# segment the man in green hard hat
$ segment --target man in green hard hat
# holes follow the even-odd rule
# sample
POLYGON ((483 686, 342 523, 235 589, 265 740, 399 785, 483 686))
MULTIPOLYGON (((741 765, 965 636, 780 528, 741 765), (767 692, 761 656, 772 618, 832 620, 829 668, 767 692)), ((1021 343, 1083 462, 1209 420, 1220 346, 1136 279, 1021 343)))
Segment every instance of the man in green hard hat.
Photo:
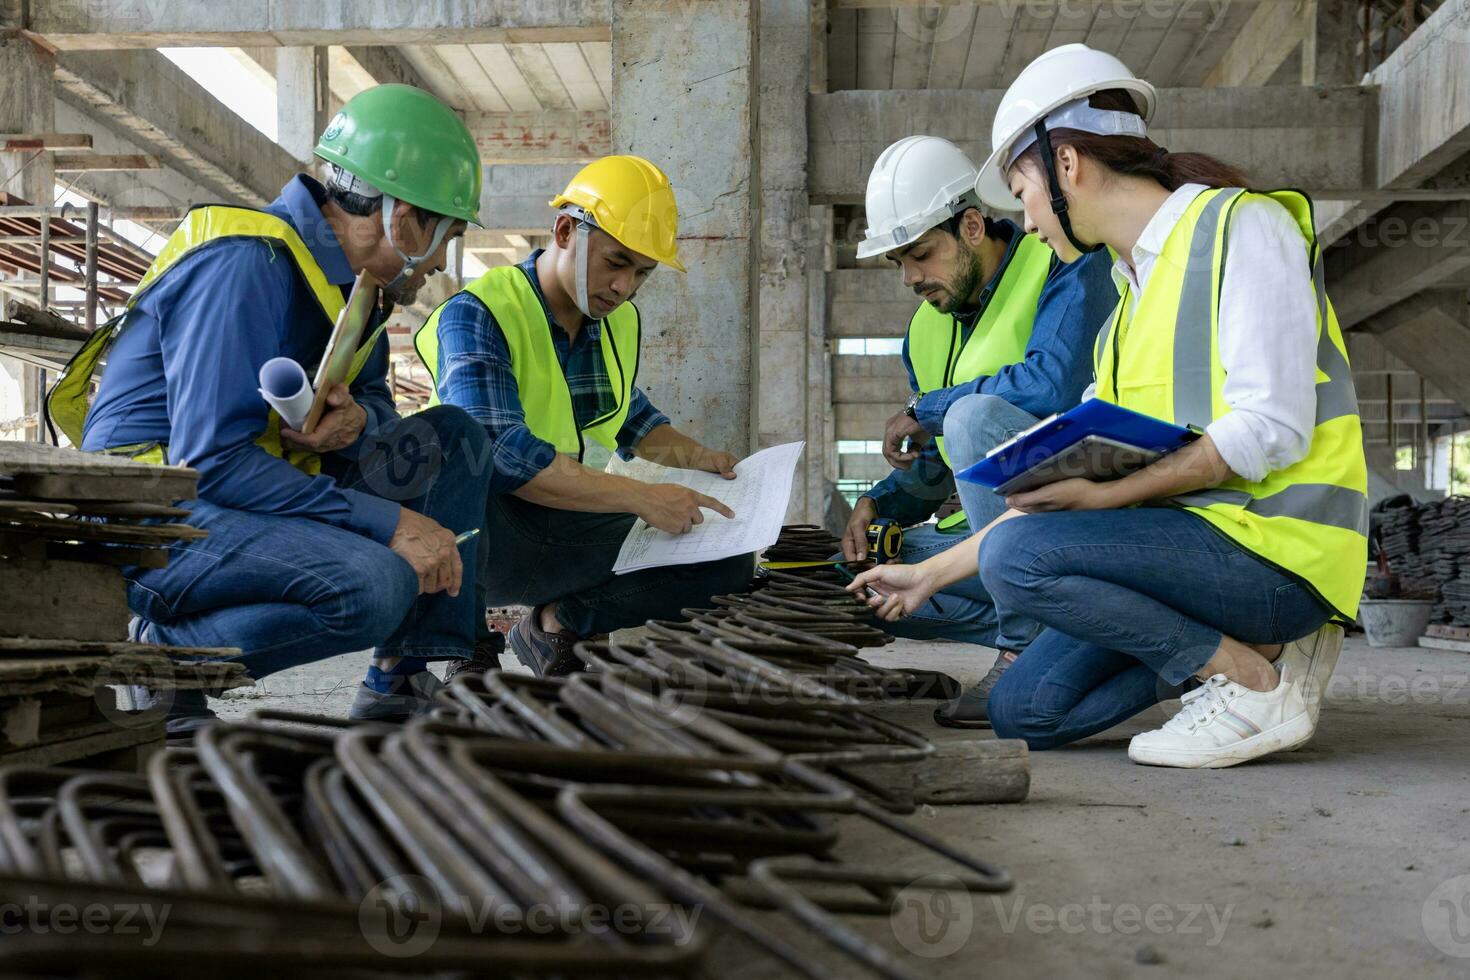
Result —
MULTIPOLYGON (((366 269, 383 284, 387 304, 410 302, 426 277, 443 268, 448 242, 477 220, 482 171, 476 147, 462 120, 430 94, 406 85, 383 85, 354 96, 328 125, 315 151, 331 168, 326 184, 298 174, 265 209, 208 205, 192 210, 174 231, 120 316, 86 345, 50 394, 49 418, 83 449, 190 466, 199 471, 198 499, 184 502, 186 522, 209 532, 208 538, 174 545, 166 568, 126 568, 136 640, 173 645, 240 648, 239 660, 257 680, 289 667, 370 648, 373 658, 351 712, 354 718, 400 719, 424 708, 438 683, 424 667, 429 660, 472 657, 476 620, 473 547, 455 541, 483 520, 486 481, 472 470, 485 456, 484 430, 459 408, 445 406, 400 420, 388 384, 387 308, 375 311, 347 382, 331 391, 328 410, 310 436, 289 429, 258 393, 260 368, 274 357, 292 358, 312 375, 356 275, 366 269), (95 399, 89 401, 89 380, 104 357, 108 366, 95 399)), ((169 707, 169 733, 186 734, 213 719, 203 695, 179 692, 169 707)))

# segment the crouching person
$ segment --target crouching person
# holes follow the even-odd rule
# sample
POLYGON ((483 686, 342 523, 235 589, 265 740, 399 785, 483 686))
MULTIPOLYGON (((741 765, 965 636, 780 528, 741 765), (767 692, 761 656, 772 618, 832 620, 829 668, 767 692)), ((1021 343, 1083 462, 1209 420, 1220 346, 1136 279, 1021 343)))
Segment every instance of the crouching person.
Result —
MULTIPOLYGON (((170 237, 114 327, 98 331, 68 368, 49 398, 50 417, 84 450, 187 465, 199 470, 199 498, 185 503, 187 523, 210 532, 207 538, 174 544, 166 568, 126 568, 135 639, 173 645, 241 648, 240 661, 254 679, 346 652, 371 649, 373 659, 350 713, 357 719, 401 719, 425 708, 438 683, 424 666, 431 659, 468 659, 475 644, 474 564, 461 561, 455 535, 480 526, 484 504, 485 433, 459 409, 442 407, 400 420, 387 384, 388 347, 383 310, 375 311, 346 383, 329 393, 329 409, 309 436, 288 429, 257 391, 259 370, 271 358, 288 357, 309 368, 318 363, 356 275, 365 270, 379 279, 390 302, 409 303, 427 276, 442 268, 448 242, 476 220, 482 170, 471 134, 450 109, 420 90, 390 84, 366 91, 349 102, 327 128, 315 150, 333 169, 327 186, 299 174, 265 210, 211 205, 192 210, 170 237), (89 379, 104 356, 108 365, 94 404, 88 405, 89 379)), ((185 735, 214 718, 202 693, 180 691, 167 711, 170 735, 185 735)))
MULTIPOLYGON (((676 252, 677 208, 669 180, 654 164, 635 156, 611 156, 589 164, 550 205, 557 210, 550 245, 516 266, 493 268, 435 311, 417 335, 416 346, 444 402, 462 407, 483 425, 491 440, 489 496, 484 515, 485 536, 495 548, 483 548, 479 582, 485 605, 530 605, 533 610, 510 631, 509 645, 520 661, 538 674, 561 675, 581 667, 572 649, 578 640, 678 614, 679 610, 748 587, 753 569, 751 556, 616 575, 612 571, 623 540, 638 517, 666 532, 681 533, 704 521, 704 510, 734 516, 721 501, 673 484, 651 484, 589 468, 582 461, 587 441, 669 466, 707 471, 734 480, 735 455, 713 450, 676 430, 635 384, 642 330, 641 314, 631 300, 659 264, 683 271, 676 252)), ((484 669, 494 664, 482 661, 458 669, 484 669)))

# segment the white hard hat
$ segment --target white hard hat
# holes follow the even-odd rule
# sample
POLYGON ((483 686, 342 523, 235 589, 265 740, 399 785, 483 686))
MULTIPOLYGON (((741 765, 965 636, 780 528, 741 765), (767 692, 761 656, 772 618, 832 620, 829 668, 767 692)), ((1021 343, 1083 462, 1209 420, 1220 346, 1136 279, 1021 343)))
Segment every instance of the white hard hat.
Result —
POLYGON ((1009 189, 1006 171, 1018 154, 1036 140, 1033 131, 1037 122, 1047 118, 1048 128, 1069 128, 1104 134, 1146 135, 1144 124, 1153 116, 1157 93, 1152 85, 1136 77, 1117 57, 1074 42, 1047 51, 1031 62, 1008 88, 994 117, 992 128, 992 153, 980 170, 976 188, 982 202, 999 210, 1018 210, 1022 205, 1009 189), (1132 93, 1140 111, 1141 120, 1131 113, 1092 109, 1085 102, 1093 93, 1120 88, 1132 93))
POLYGON ((866 196, 867 232, 857 249, 858 258, 877 256, 912 243, 930 229, 968 208, 978 206, 975 185, 978 171, 970 159, 956 144, 940 137, 919 135, 902 139, 887 147, 876 161, 868 181, 866 196))

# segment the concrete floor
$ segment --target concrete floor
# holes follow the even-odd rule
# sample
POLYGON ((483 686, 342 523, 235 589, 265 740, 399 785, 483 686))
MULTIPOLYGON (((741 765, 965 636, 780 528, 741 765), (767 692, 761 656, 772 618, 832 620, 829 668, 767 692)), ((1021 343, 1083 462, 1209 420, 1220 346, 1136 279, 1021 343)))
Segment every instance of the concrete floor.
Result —
MULTIPOLYGON (((890 919, 853 919, 854 926, 894 951, 924 976, 1077 977, 1294 975, 1337 978, 1470 976, 1470 655, 1422 649, 1372 650, 1359 636, 1347 642, 1315 740, 1298 752, 1227 770, 1194 772, 1137 767, 1125 758, 1128 737, 1163 722, 1163 707, 1073 747, 1033 755, 1031 797, 1024 805, 929 807, 911 819, 1011 871, 1017 886, 1010 894, 912 906, 890 919)), ((215 702, 226 717, 264 706, 344 714, 363 669, 361 656, 352 654, 272 677, 256 695, 215 702)), ((989 667, 994 651, 960 645, 902 641, 871 656, 877 663, 923 665, 973 682, 989 667)), ((923 873, 934 870, 859 824, 844 828, 842 858, 923 873)), ((731 942, 715 952, 720 976, 778 976, 776 964, 731 942)), ((915 708, 909 722, 935 739, 957 737, 927 722, 927 708, 915 708)), ((798 931, 780 931, 806 946, 798 931)))

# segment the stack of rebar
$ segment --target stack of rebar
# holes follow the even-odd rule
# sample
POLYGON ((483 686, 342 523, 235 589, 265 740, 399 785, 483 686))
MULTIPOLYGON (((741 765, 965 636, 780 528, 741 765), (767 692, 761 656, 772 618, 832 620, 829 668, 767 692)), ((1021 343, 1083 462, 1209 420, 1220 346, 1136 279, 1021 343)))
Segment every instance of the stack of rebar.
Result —
MULTIPOLYGON (((395 726, 266 713, 247 723, 214 725, 200 732, 195 748, 157 754, 144 776, 24 767, 0 768, 0 905, 130 903, 169 919, 159 934, 20 932, 0 944, 0 972, 80 972, 145 966, 156 975, 197 974, 205 952, 230 958, 231 967, 329 971, 357 968, 419 972, 465 970, 484 975, 688 975, 697 968, 712 932, 734 932, 802 976, 851 976, 831 961, 844 956, 885 977, 916 977, 892 952, 834 917, 834 913, 886 915, 906 888, 991 892, 1011 887, 1005 872, 950 846, 894 815, 811 763, 822 756, 887 759, 924 752, 923 741, 881 727, 810 733, 786 724, 782 737, 813 737, 814 753, 783 753, 704 709, 681 714, 628 678, 610 674, 544 679, 493 675, 458 680, 443 693, 435 716, 395 726), (842 859, 842 816, 892 840, 881 868, 842 859), (773 932, 755 912, 773 910, 804 927, 825 954, 773 932)), ((790 694, 807 687, 800 678, 786 676, 790 694)))

